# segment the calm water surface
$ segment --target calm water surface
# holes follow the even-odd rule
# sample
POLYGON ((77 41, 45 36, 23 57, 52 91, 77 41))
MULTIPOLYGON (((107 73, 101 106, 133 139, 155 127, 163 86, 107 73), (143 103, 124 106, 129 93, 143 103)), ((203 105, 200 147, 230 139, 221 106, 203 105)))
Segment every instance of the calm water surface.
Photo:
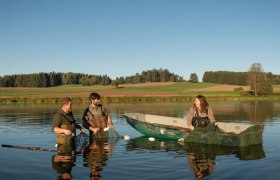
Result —
MULTIPOLYGON (((203 168, 210 174, 202 179, 279 179, 280 175, 280 149, 279 145, 280 133, 280 102, 210 102, 214 110, 216 121, 231 122, 243 122, 264 125, 263 144, 244 148, 232 147, 233 148, 195 144, 181 144, 171 141, 162 141, 158 140, 151 142, 127 124, 122 115, 126 112, 139 112, 185 118, 192 103, 138 104, 111 104, 105 105, 113 119, 117 132, 122 135, 128 135, 133 138, 128 141, 122 139, 111 145, 97 143, 76 156, 71 163, 64 162, 60 159, 54 162, 57 152, 35 151, 0 147, 0 177, 4 180, 10 180, 56 179, 66 172, 70 173, 73 179, 132 179, 141 179, 145 180, 154 179, 195 179, 195 172, 203 168)), ((51 131, 50 125, 54 114, 58 111, 59 105, 0 105, 0 144, 42 147, 48 149, 55 149, 54 145, 56 136, 51 131)), ((76 120, 81 123, 82 113, 87 104, 74 104, 73 110, 76 120)))

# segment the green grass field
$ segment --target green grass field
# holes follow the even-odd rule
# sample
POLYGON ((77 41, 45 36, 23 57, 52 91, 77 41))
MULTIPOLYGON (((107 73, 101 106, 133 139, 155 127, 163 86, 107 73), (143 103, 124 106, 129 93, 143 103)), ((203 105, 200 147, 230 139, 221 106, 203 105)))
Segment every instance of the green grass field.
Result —
MULTIPOLYGON (((128 85, 121 85, 117 88, 113 86, 91 86, 69 85, 47 88, 0 88, 0 102, 21 101, 37 101, 35 102, 48 101, 55 102, 63 95, 78 99, 78 101, 82 101, 86 99, 91 92, 96 92, 100 93, 105 101, 110 102, 151 102, 158 101, 156 102, 185 101, 192 99, 199 94, 205 95, 208 98, 219 100, 227 100, 225 99, 234 100, 249 100, 256 99, 254 96, 246 95, 246 92, 230 90, 223 91, 222 89, 225 85, 210 83, 206 83, 202 82, 198 83, 179 82, 174 84, 166 83, 160 83, 128 85), (218 85, 219 91, 209 90, 204 88, 214 88, 218 85)), ((274 95, 257 98, 261 100, 280 99, 280 91, 274 91, 274 95)), ((278 86, 274 86, 274 88, 280 88, 279 84, 278 86)))
POLYGON ((122 87, 120 84, 120 88, 118 88, 111 86, 89 86, 73 85, 69 85, 47 88, 2 88, 0 91, 0 96, 15 96, 38 95, 47 95, 58 94, 73 93, 90 92, 95 91, 101 93, 103 92, 112 93, 116 92, 125 94, 127 92, 141 92, 145 93, 154 92, 164 92, 169 93, 173 95, 186 95, 190 94, 188 93, 181 92, 185 90, 196 89, 212 87, 219 85, 220 84, 206 83, 176 83, 171 85, 149 86, 128 86, 122 87))

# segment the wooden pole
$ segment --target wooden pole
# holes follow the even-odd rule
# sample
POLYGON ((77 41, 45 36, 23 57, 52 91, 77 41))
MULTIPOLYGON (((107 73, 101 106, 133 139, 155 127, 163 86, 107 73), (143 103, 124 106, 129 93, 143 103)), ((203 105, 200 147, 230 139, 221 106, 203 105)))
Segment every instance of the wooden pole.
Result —
POLYGON ((13 148, 22 149, 29 150, 44 151, 52 152, 56 152, 58 151, 50 149, 46 149, 39 147, 32 147, 20 146, 10 145, 2 144, 1 147, 9 148, 13 148))

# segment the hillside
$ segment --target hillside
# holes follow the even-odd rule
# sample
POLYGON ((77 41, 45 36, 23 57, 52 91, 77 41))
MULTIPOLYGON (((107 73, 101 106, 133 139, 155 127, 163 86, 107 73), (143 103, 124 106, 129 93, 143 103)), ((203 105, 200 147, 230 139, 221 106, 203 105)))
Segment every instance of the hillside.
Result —
MULTIPOLYGON (((50 98, 67 96, 72 97, 86 97, 92 92, 96 92, 100 93, 103 97, 121 97, 140 96, 138 97, 147 96, 190 96, 198 94, 213 95, 213 94, 217 95, 218 94, 222 95, 231 93, 232 95, 236 95, 239 93, 233 90, 241 86, 229 85, 225 85, 209 83, 205 83, 167 82, 160 82, 158 83, 153 83, 131 84, 120 85, 119 88, 112 86, 89 86, 71 85, 54 87, 46 88, 0 88, 0 98, 10 98, 14 97, 27 98, 50 98)), ((248 90, 250 88, 247 86, 242 86, 244 90, 248 90)))

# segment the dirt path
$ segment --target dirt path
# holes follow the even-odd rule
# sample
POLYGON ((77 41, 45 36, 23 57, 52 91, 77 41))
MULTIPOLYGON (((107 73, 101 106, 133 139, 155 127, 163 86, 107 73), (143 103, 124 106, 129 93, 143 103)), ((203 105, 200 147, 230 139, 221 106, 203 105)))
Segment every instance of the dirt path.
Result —
POLYGON ((250 87, 249 86, 245 86, 231 85, 218 85, 220 86, 216 86, 207 88, 191 89, 185 90, 182 92, 193 92, 197 91, 204 92, 210 92, 225 91, 233 91, 238 88, 242 87, 244 91, 248 91, 250 87))

